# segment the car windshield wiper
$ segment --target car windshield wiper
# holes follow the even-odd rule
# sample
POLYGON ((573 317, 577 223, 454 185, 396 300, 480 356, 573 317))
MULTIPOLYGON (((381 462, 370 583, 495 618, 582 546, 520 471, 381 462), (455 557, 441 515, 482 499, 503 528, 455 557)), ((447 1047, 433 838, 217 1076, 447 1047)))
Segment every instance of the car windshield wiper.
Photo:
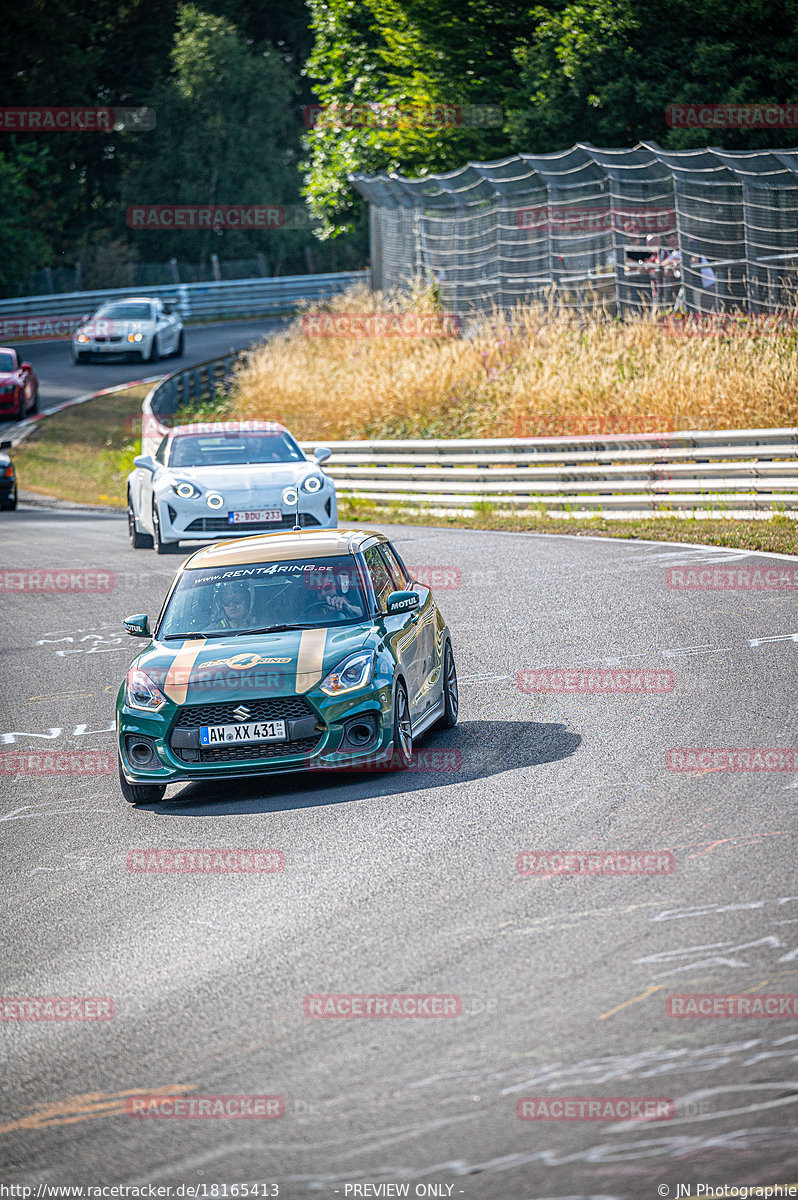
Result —
POLYGON ((316 628, 325 628, 325 626, 319 626, 315 624, 276 624, 267 627, 257 628, 244 631, 253 634, 263 634, 267 633, 316 628))
POLYGON ((242 630, 222 630, 224 631, 206 632, 200 632, 172 633, 163 635, 161 640, 184 639, 204 639, 233 636, 246 631, 242 630))

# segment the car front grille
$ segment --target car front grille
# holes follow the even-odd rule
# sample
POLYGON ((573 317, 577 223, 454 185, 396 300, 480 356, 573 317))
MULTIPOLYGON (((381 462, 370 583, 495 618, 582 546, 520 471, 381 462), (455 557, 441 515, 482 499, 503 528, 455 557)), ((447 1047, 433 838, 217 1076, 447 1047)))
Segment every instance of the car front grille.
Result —
POLYGON ((196 763, 209 763, 259 761, 310 753, 315 750, 321 739, 320 735, 288 742, 246 743, 236 746, 220 745, 212 747, 203 747, 196 751, 178 749, 174 752, 185 761, 196 763))
MULTIPOLYGON (((226 517, 205 517, 196 519, 187 526, 185 532, 204 532, 208 533, 231 532, 254 532, 258 531, 275 532, 293 529, 295 522, 294 515, 284 515, 280 521, 271 521, 244 523, 235 525, 229 522, 226 517)), ((311 514, 299 513, 299 526, 303 528, 320 525, 319 520, 311 514)))
POLYGON ((317 715, 305 699, 299 696, 288 696, 263 699, 248 699, 240 701, 184 707, 179 715, 174 728, 187 729, 196 729, 202 726, 240 723, 234 715, 234 711, 243 703, 249 710, 248 722, 301 719, 317 715))

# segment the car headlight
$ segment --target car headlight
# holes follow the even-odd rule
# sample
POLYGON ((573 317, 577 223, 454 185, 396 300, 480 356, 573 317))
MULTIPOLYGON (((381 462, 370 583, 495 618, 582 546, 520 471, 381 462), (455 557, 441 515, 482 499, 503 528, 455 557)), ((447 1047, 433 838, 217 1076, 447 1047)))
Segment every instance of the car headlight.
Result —
POLYGON ((143 671, 133 667, 127 674, 125 688, 125 702, 128 707, 144 711, 158 711, 166 702, 166 698, 149 676, 143 671))
POLYGON ((135 333, 131 333, 127 335, 127 341, 131 343, 137 343, 142 341, 143 336, 141 332, 137 332, 135 333))
POLYGON ((186 481, 182 481, 172 485, 174 491, 181 499, 198 498, 201 494, 200 490, 190 483, 186 481))
POLYGON ((223 497, 219 493, 212 492, 207 495, 206 500, 207 505, 213 509, 218 509, 222 507, 224 503, 223 497))
POLYGON ((284 489, 282 493, 282 502, 285 507, 293 507, 297 504, 298 498, 298 492, 296 488, 292 486, 289 486, 284 489))
POLYGON ((331 696, 335 696, 367 686, 371 681, 374 668, 375 656, 373 650, 354 654, 344 660, 328 674, 319 686, 322 691, 331 696))
POLYGON ((84 333, 77 333, 75 340, 79 343, 83 344, 87 343, 91 340, 88 335, 84 333))
POLYGON ((314 475, 310 475, 303 480, 302 485, 303 490, 309 493, 316 493, 323 487, 322 479, 318 476, 314 475))

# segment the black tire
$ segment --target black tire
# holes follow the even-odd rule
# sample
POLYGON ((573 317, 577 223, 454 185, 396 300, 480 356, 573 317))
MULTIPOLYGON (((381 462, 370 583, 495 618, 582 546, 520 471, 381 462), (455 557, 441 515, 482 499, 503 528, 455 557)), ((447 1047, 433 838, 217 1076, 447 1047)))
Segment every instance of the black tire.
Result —
POLYGON ((15 511, 17 507, 18 497, 16 484, 13 491, 7 500, 0 502, 0 510, 7 511, 15 511))
POLYGON ((35 392, 34 401, 30 411, 33 415, 39 412, 39 399, 38 386, 35 392))
POLYGON ((457 725, 459 706, 459 695, 456 670, 451 644, 448 640, 445 646, 442 666, 443 674, 443 692, 445 704, 444 712, 437 723, 440 728, 452 728, 457 725))
POLYGON ((152 512, 153 536, 152 543, 157 554, 162 555, 179 553, 179 542, 162 542, 158 513, 157 503, 153 500, 152 507, 152 512))
POLYGON ((407 692, 404 682, 400 680, 396 683, 394 699, 393 734, 394 751, 389 765, 392 770, 404 770, 408 768, 412 760, 413 740, 407 692))
POLYGON ((133 549, 152 549, 153 545, 153 539, 151 535, 139 532, 136 526, 134 513, 131 500, 130 493, 128 493, 127 502, 128 532, 131 545, 133 549))
POLYGON ((152 363, 157 363, 160 358, 160 353, 157 334, 153 338, 149 356, 145 361, 152 363))
POLYGON ((144 804, 157 802, 165 798, 166 784, 149 784, 145 785, 131 784, 125 779, 120 761, 118 761, 119 782, 124 799, 130 804, 144 804))
POLYGON ((181 329, 176 349, 173 354, 173 357, 182 357, 185 349, 185 341, 184 330, 181 329))
POLYGON ((73 353, 73 365, 80 365, 84 364, 87 360, 87 356, 83 353, 73 353))

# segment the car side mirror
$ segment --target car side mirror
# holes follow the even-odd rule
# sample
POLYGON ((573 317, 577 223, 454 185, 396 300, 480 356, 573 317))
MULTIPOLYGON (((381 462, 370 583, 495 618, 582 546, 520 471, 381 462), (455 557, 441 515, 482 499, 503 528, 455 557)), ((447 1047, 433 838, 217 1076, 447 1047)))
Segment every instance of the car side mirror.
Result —
POLYGON ((387 615, 391 615, 411 611, 418 608, 420 604, 420 597, 416 591, 397 591, 393 592, 388 596, 386 604, 386 611, 387 615))
POLYGON ((135 467, 154 473, 156 469, 156 465, 151 455, 139 455, 134 458, 133 463, 135 467))
POLYGON ((29 370, 33 370, 32 363, 28 362, 21 362, 20 369, 24 371, 29 370))
POLYGON ((314 457, 317 463, 320 465, 327 461, 332 456, 332 452, 327 446, 317 446, 314 451, 314 457))
POLYGON ((8 450, 13 448, 13 444, 11 440, 4 440, 0 442, 0 451, 4 450, 8 450))
POLYGON ((164 303, 162 307, 164 314, 168 315, 172 314, 174 310, 171 304, 164 303))
POLYGON ((143 638, 151 636, 149 621, 147 614, 136 615, 125 618, 123 625, 124 631, 131 636, 143 638))

